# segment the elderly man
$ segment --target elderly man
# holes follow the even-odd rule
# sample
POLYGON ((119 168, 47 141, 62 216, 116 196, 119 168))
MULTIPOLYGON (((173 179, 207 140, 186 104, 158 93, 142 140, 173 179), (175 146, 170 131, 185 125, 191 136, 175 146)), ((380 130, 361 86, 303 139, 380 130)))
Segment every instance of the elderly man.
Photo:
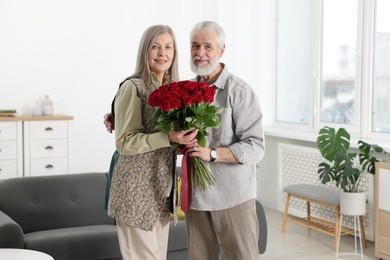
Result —
POLYGON ((192 198, 186 218, 188 235, 189 259, 194 260, 213 260, 221 258, 221 246, 228 259, 237 259, 252 260, 259 258, 258 245, 258 236, 259 230, 255 204, 256 192, 256 164, 264 157, 264 139, 262 127, 262 114, 259 103, 254 92, 248 84, 228 71, 227 66, 219 62, 225 51, 225 36, 224 31, 216 22, 206 21, 195 25, 191 33, 191 68, 197 75, 196 80, 205 82, 216 87, 215 106, 224 109, 220 116, 221 124, 219 128, 208 129, 210 134, 207 138, 207 147, 194 146, 189 148, 189 155, 201 158, 209 168, 215 179, 215 184, 209 189, 202 191, 196 188, 192 192, 192 198))

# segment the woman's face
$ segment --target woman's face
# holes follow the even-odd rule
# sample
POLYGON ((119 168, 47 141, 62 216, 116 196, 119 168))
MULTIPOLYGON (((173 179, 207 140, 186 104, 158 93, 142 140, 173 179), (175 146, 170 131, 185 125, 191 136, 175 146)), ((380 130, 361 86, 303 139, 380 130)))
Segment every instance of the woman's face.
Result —
POLYGON ((149 57, 148 58, 150 70, 154 73, 159 77, 161 82, 165 72, 171 67, 175 52, 174 48, 175 48, 173 39, 171 35, 167 32, 159 35, 156 38, 149 53, 149 57))

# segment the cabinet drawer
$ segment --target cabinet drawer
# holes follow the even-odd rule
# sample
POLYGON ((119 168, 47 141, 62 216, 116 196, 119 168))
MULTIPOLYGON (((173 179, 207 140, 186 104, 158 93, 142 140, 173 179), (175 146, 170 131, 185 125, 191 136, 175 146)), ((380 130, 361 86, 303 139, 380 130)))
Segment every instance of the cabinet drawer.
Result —
POLYGON ((67 174, 68 172, 68 162, 67 158, 54 158, 50 159, 32 159, 30 162, 30 176, 52 175, 61 174, 67 174))
POLYGON ((58 140, 32 140, 30 143, 30 158, 43 158, 62 157, 66 157, 68 153, 68 144, 66 139, 64 140, 60 139, 58 140))
POLYGON ((16 140, 17 134, 17 130, 16 123, 14 122, 1 122, 0 125, 0 141, 3 140, 16 140))
POLYGON ((388 187, 388 186, 390 182, 390 170, 388 169, 381 169, 378 174, 379 180, 378 187, 378 203, 379 209, 384 210, 390 212, 390 201, 389 199, 390 195, 390 191, 388 187))
POLYGON ((378 241, 376 241, 377 251, 390 257, 390 212, 382 210, 379 210, 377 214, 379 213, 378 218, 380 224, 380 228, 381 229, 377 230, 378 241))
POLYGON ((67 128, 67 122, 65 121, 33 121, 35 122, 30 122, 30 139, 44 139, 67 138, 68 133, 67 128))
POLYGON ((5 161, 0 161, 0 179, 2 179, 18 177, 17 168, 17 160, 3 160, 5 161))
POLYGON ((15 159, 17 158, 17 145, 16 141, 0 141, 0 160, 15 159))

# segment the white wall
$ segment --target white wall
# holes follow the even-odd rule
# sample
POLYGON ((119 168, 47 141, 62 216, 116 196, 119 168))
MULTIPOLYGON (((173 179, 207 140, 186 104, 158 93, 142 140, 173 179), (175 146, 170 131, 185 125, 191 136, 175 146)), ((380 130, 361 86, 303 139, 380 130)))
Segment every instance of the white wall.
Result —
POLYGON ((107 133, 102 123, 103 115, 110 110, 111 101, 117 89, 119 82, 133 72, 139 40, 143 31, 152 24, 168 24, 174 29, 178 43, 181 79, 194 77, 189 68, 189 32, 195 22, 206 20, 218 21, 227 33, 227 45, 223 62, 227 63, 229 70, 249 82, 256 90, 261 101, 266 121, 270 116, 269 102, 271 89, 272 47, 271 13, 272 0, 247 0, 239 2, 232 0, 174 0, 170 1, 146 0, 138 2, 125 0, 103 0, 2 0, 0 4, 0 109, 17 109, 19 114, 31 114, 31 107, 37 99, 48 93, 54 102, 54 114, 71 114, 74 118, 70 125, 70 169, 71 173, 108 170, 109 161, 114 148, 114 136, 107 133))

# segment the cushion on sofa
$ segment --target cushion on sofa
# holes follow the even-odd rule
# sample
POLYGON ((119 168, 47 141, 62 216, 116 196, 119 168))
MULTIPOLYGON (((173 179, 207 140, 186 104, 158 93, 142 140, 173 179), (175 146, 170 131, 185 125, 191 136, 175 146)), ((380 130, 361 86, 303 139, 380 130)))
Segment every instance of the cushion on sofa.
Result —
POLYGON ((25 233, 44 230, 60 228, 83 226, 87 223, 88 225, 109 224, 114 224, 114 220, 107 215, 103 208, 106 177, 104 173, 85 173, 83 174, 76 174, 52 176, 49 179, 47 176, 19 178, 3 180, 0 184, 0 209, 20 225, 25 233), (18 190, 13 189, 18 186, 18 190), (100 194, 96 192, 101 190, 100 194))

